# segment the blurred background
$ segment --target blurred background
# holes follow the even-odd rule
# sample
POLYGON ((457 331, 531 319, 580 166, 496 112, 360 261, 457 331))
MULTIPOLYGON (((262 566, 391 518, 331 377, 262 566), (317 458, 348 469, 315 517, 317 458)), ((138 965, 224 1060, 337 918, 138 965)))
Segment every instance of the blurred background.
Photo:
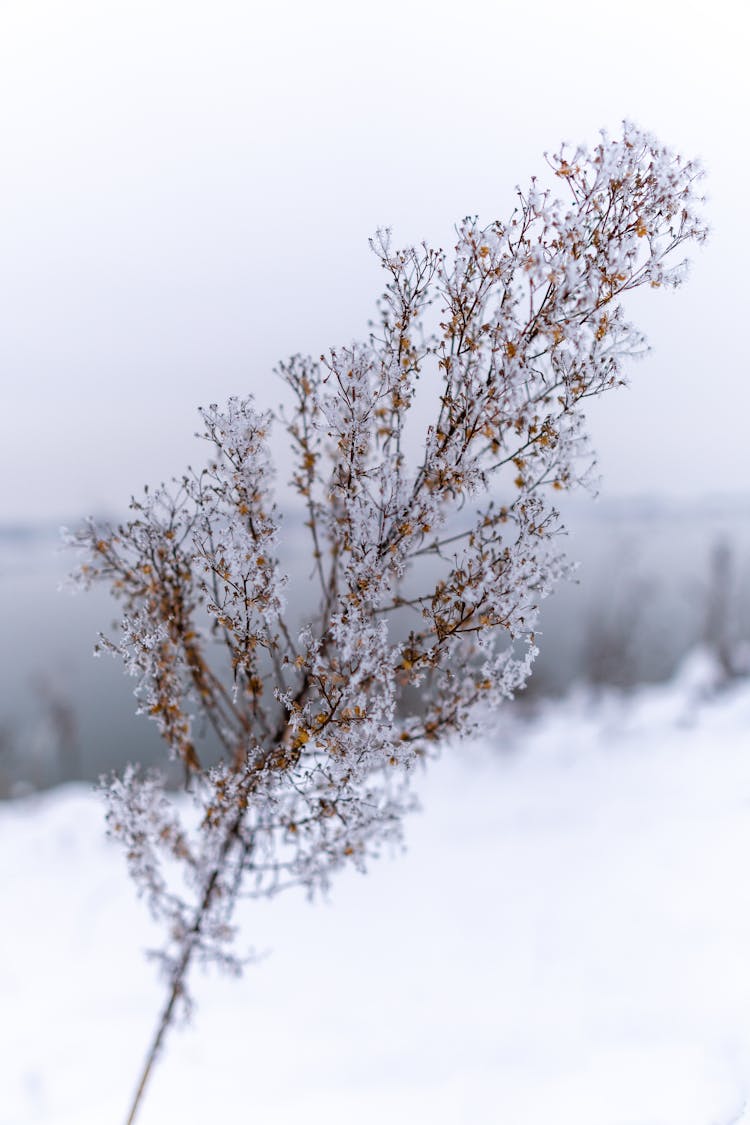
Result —
MULTIPOLYGON (((567 554, 581 562, 576 582, 561 588, 544 609, 540 659, 526 698, 563 693, 577 682, 624 687, 669 677, 689 649, 708 644, 731 675, 745 666, 750 627, 750 455, 747 437, 749 398, 745 341, 747 188, 750 170, 746 136, 748 21, 732 3, 577 4, 431 3, 385 0, 377 5, 229 3, 10 0, 0 8, 0 321, 0 610, 0 795, 7 796, 157 756, 155 732, 135 716, 131 688, 115 662, 90 658, 98 629, 106 631, 115 612, 103 591, 72 597, 57 589, 75 560, 58 549, 58 525, 75 526, 86 514, 117 519, 143 483, 163 480, 204 456, 194 437, 198 405, 253 391, 263 405, 276 404, 273 364, 294 351, 319 352, 365 334, 381 281, 366 239, 380 226, 392 226, 395 241, 450 245, 455 220, 475 212, 484 222, 510 214, 516 185, 545 168, 543 154, 565 140, 595 143, 600 127, 616 132, 623 117, 631 118, 686 155, 704 159, 712 236, 679 294, 637 294, 629 313, 648 334, 654 352, 631 370, 632 387, 591 404, 590 423, 602 481, 598 501, 582 495, 566 503, 567 554)), ((292 512, 287 521, 292 557, 302 530, 292 512)), ((290 587, 304 598, 304 566, 290 587)))

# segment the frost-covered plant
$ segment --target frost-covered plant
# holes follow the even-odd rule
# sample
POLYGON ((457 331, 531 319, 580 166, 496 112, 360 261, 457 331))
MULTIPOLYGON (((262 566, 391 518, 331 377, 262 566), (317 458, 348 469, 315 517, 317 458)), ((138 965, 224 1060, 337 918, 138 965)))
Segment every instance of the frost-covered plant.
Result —
POLYGON ((199 958, 234 967, 232 913, 239 894, 269 895, 292 883, 319 889, 347 861, 362 866, 383 840, 397 835, 410 801, 409 770, 441 740, 474 731, 482 716, 523 687, 532 666, 538 605, 564 570, 554 539, 561 526, 552 498, 581 480, 590 461, 583 410, 584 400, 622 382, 622 360, 643 350, 643 337, 625 320, 619 298, 634 287, 676 287, 685 276, 673 253, 682 243, 706 237, 695 187, 701 171, 628 123, 620 140, 604 136, 594 150, 563 148, 547 162, 565 190, 562 201, 533 181, 507 223, 460 222, 453 254, 420 246, 397 251, 384 231, 372 243, 388 279, 370 339, 331 351, 318 362, 298 355, 278 368, 292 406, 263 413, 248 396, 201 412, 211 456, 206 467, 132 501, 132 519, 115 529, 90 524, 76 538, 88 555, 79 572, 82 583, 106 582, 124 605, 120 636, 105 642, 135 678, 140 710, 155 721, 173 759, 180 760, 196 811, 187 826, 161 780, 130 767, 107 787, 109 828, 126 848, 130 871, 167 933, 162 959, 169 990, 129 1119, 133 1120, 157 1051, 186 993, 187 970, 199 958), (286 617, 283 528, 273 492, 272 430, 281 426, 295 458, 291 487, 305 502, 316 600, 299 627, 286 617), (407 455, 406 426, 419 378, 434 388, 435 415, 414 458, 407 455), (222 752, 209 758, 199 728, 210 728, 222 752))

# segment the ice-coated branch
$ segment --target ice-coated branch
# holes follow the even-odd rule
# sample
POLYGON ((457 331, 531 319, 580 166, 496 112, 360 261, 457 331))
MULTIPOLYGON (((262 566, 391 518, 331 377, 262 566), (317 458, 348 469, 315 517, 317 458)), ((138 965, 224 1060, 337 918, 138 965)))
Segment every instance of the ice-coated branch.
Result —
POLYGON ((396 837, 410 805, 409 770, 447 736, 469 734, 481 717, 524 686, 535 655, 538 605, 566 570, 556 543, 555 493, 582 482, 591 463, 583 407, 587 399, 622 383, 624 362, 644 349, 644 339, 626 319, 620 298, 635 287, 676 287, 685 275, 677 250, 706 236, 697 188, 701 170, 628 123, 619 138, 603 137, 593 150, 563 148, 547 162, 559 196, 533 179, 507 222, 461 221, 452 253, 422 245, 397 251, 387 231, 371 241, 387 279, 370 337, 315 359, 296 356, 277 369, 290 394, 286 410, 260 412, 250 396, 202 411, 209 456, 206 466, 133 502, 131 519, 114 529, 89 524, 75 539, 86 555, 78 573, 82 583, 105 582, 123 604, 120 634, 103 642, 135 678, 139 709, 155 721, 171 756, 181 762, 195 813, 186 825, 161 781, 131 769, 109 786, 109 828, 125 845, 132 876, 168 932, 162 957, 169 992, 131 1112, 133 1120, 157 1052, 186 992, 188 970, 197 957, 232 965, 233 909, 239 894, 268 895, 296 882, 314 891, 350 860, 361 867, 387 838, 396 837), (284 529, 274 495, 273 446, 279 438, 291 446, 294 465, 289 487, 304 501, 316 600, 299 623, 287 613, 284 529), (415 459, 407 456, 406 428, 419 379, 433 387, 434 413, 415 459), (211 730, 220 756, 211 760, 199 733, 211 730))

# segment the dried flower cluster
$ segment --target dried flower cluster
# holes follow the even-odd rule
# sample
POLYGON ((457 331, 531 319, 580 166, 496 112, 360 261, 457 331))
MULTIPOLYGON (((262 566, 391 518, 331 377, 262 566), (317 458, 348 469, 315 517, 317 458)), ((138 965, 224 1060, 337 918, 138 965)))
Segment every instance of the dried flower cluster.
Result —
POLYGON ((438 740, 472 731, 484 712, 523 687, 534 658, 537 608, 563 570, 553 539, 560 526, 553 494, 578 482, 589 462, 582 403, 622 381, 622 360, 643 350, 643 339, 624 318, 619 297, 637 286, 677 286, 685 274, 672 253, 685 242, 706 237, 695 187, 701 171, 629 124, 620 139, 603 138, 593 150, 564 148, 548 161, 565 199, 531 184, 507 224, 463 220, 452 255, 423 246, 395 251, 386 232, 372 242, 388 279, 370 339, 332 352, 318 362, 297 355, 279 368, 291 405, 275 414, 259 412, 250 397, 202 412, 211 453, 207 467, 134 501, 131 521, 112 530, 90 524, 76 539, 88 552, 79 573, 83 583, 106 582, 123 603, 120 636, 106 642, 135 678, 140 709, 156 722, 172 756, 182 763, 198 814, 187 829, 159 780, 129 769, 108 787, 110 829, 125 845, 132 874, 166 927, 169 997, 135 1103, 196 956, 231 963, 232 911, 239 894, 263 895, 294 882, 317 888, 347 860, 361 865, 383 839, 396 833, 409 800, 408 769, 438 740), (317 604, 298 628, 286 619, 283 527, 275 501, 269 442, 274 425, 284 427, 296 458, 291 486, 306 505, 317 604), (435 415, 415 460, 406 455, 406 428, 418 378, 434 386, 435 415), (220 761, 208 760, 197 734, 199 716, 221 746, 220 761))

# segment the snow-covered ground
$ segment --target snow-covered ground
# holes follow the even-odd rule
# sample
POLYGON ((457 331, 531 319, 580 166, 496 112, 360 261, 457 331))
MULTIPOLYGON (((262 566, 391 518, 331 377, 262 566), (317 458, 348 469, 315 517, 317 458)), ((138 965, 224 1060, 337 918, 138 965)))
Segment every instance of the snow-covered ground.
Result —
MULTIPOLYGON (((406 855, 380 860, 365 877, 349 872, 335 884, 330 902, 310 904, 296 893, 247 908, 242 924, 247 943, 270 954, 237 981, 211 975, 195 980, 198 1008, 192 1026, 172 1036, 148 1094, 139 1125, 248 1122, 258 1125, 422 1125, 729 1125, 750 1120, 750 685, 706 695, 707 665, 696 657, 673 684, 625 699, 572 697, 480 744, 453 748, 418 781, 424 812, 408 822, 406 855)), ((118 1125, 122 1121, 162 992, 141 950, 157 938, 128 882, 119 851, 104 840, 101 801, 81 786, 0 806, 0 883, 3 903, 0 972, 0 1124, 7 1125, 118 1125)))

